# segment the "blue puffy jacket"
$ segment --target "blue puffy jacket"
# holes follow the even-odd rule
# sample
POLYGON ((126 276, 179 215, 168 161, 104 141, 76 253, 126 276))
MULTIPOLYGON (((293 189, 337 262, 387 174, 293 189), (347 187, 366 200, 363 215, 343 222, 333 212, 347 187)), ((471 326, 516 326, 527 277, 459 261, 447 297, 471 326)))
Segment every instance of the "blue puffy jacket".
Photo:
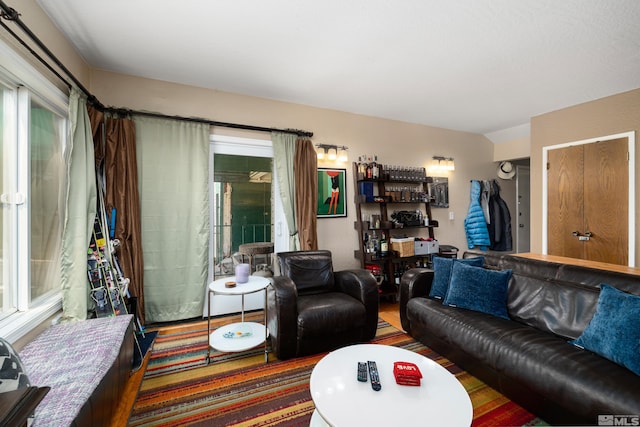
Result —
POLYGON ((468 213, 464 221, 465 231, 469 249, 476 247, 478 247, 482 250, 486 250, 491 245, 485 216, 480 201, 481 186, 479 181, 473 180, 471 182, 470 203, 468 213))

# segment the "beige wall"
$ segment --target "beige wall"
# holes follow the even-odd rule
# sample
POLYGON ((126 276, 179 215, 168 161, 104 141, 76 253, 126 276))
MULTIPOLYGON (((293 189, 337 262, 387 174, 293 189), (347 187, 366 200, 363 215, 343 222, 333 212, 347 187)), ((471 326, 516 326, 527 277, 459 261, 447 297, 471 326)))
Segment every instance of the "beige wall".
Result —
MULTIPOLYGON (((79 81, 83 86, 88 87, 89 83, 90 69, 86 63, 38 5, 35 0, 22 0, 13 6, 20 14, 20 19, 79 81)), ((36 67, 55 84, 62 89, 66 86, 55 75, 48 70, 28 52, 16 42, 14 38, 5 31, 1 31, 0 34, 5 41, 14 46, 16 51, 21 53, 24 58, 36 67)), ((4 21, 10 29, 28 41, 28 36, 21 31, 17 25, 8 21, 4 21)), ((29 43, 39 55, 47 60, 47 56, 35 44, 29 43)), ((60 74, 66 78, 64 73, 57 69, 60 74)))
POLYGON ((495 162, 506 161, 512 161, 518 159, 525 159, 530 158, 531 146, 531 142, 529 137, 511 140, 511 141, 500 143, 494 143, 494 153, 493 158, 495 162))
MULTIPOLYGON (((542 177, 544 169, 542 154, 543 147, 583 140, 632 131, 636 131, 636 145, 640 128, 640 89, 631 91, 612 96, 534 117, 531 120, 531 246, 532 252, 542 252, 542 202, 543 198, 542 177)), ((638 197, 636 197, 636 229, 638 225, 638 197)), ((640 188, 637 173, 636 175, 636 188, 640 188)), ((636 164, 638 164, 638 150, 636 146, 636 164)), ((636 265, 639 265, 639 257, 636 253, 636 265)))
MULTIPOLYGON (((495 177, 492 143, 481 135, 442 129, 270 100, 134 77, 96 70, 92 73, 90 90, 106 105, 158 112, 173 115, 204 117, 212 120, 268 127, 305 129, 314 132, 313 142, 349 146, 350 161, 356 160, 359 153, 377 154, 381 163, 424 167, 433 155, 444 155, 455 157, 456 170, 450 174, 451 209, 434 209, 433 216, 441 225, 436 234, 441 243, 452 244, 463 250, 466 246, 463 224, 469 201, 469 180, 474 179, 491 179, 495 177), (448 218, 448 211, 454 212, 455 219, 451 222, 448 218)), ((318 220, 319 248, 332 250, 339 269, 358 265, 352 253, 357 247, 357 235, 353 225, 355 220, 354 187, 350 166, 346 166, 348 173, 347 187, 348 217, 318 220)), ((214 132, 224 134, 232 131, 220 128, 214 132)), ((266 138, 266 134, 254 134, 253 137, 266 138)))

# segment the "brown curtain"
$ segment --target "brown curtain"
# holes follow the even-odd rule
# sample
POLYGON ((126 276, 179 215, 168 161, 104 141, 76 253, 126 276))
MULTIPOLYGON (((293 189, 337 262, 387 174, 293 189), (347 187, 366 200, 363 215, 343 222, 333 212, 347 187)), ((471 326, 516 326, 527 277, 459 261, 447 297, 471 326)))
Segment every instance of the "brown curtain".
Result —
POLYGON ((294 169, 295 188, 296 194, 295 200, 296 206, 296 220, 298 227, 300 246, 300 250, 314 250, 318 249, 317 229, 317 167, 317 155, 312 143, 309 139, 297 139, 296 146, 294 169))
POLYGON ((143 282, 144 270, 141 231, 141 218, 137 168, 135 124, 132 120, 120 118, 107 118, 105 131, 106 137, 104 168, 106 187, 105 205, 108 213, 116 208, 116 217, 115 238, 120 241, 121 247, 117 254, 124 276, 130 279, 129 291, 132 297, 136 297, 137 302, 136 313, 141 323, 145 323, 143 282))
POLYGON ((110 217, 112 209, 116 208, 116 225, 114 238, 119 240, 121 244, 116 254, 120 263, 124 276, 130 279, 129 291, 131 296, 136 298, 136 314, 141 323, 145 324, 143 281, 144 269, 141 238, 140 211, 137 171, 135 125, 132 120, 120 118, 105 118, 103 113, 91 107, 87 107, 91 121, 94 143, 97 169, 103 169, 106 183, 105 196, 105 204, 107 213, 110 217))
POLYGON ((88 105, 87 109, 90 120, 94 145, 94 153, 95 163, 96 167, 101 164, 104 157, 104 139, 103 135, 104 123, 104 113, 88 105))

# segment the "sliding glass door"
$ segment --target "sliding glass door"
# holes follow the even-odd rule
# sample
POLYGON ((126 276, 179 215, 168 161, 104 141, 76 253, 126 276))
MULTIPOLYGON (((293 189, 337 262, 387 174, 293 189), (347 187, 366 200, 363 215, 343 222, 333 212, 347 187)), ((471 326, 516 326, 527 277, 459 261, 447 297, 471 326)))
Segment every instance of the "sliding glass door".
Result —
POLYGON ((246 155, 214 154, 213 183, 213 204, 214 220, 213 235, 215 275, 233 274, 231 263, 241 244, 259 242, 272 242, 272 159, 265 157, 257 157, 246 155))
MULTIPOLYGON (((239 246, 244 243, 263 242, 274 242, 274 252, 288 250, 288 230, 284 217, 276 182, 273 176, 273 151, 271 141, 219 136, 213 135, 211 141, 211 189, 210 193, 211 211, 210 280, 234 274, 234 264, 242 260, 242 256, 238 253, 239 246)), ((216 295, 212 300, 210 315, 218 315, 239 312, 241 307, 241 297, 237 297, 216 295)), ((245 296, 245 310, 252 310, 264 308, 264 294, 259 292, 245 296)), ((207 294, 202 315, 207 316, 207 294)), ((267 261, 263 258, 254 260, 258 264, 267 261)))

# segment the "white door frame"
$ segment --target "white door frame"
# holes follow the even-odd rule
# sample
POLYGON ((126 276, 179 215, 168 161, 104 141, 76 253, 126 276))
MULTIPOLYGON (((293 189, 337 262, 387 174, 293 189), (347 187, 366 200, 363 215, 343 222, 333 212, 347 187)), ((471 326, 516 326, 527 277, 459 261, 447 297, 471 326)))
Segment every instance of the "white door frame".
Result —
MULTIPOLYGON (((209 169, 209 194, 211 204, 214 196, 213 182, 214 178, 214 163, 213 159, 215 154, 221 154, 273 158, 272 141, 218 135, 212 134, 210 138, 209 169)), ((285 219, 274 168, 273 172, 272 185, 273 216, 274 228, 273 232, 274 252, 286 251, 289 247, 289 230, 285 219)), ((207 286, 204 297, 203 312, 203 317, 227 314, 240 312, 243 306, 241 296, 215 295, 211 300, 211 313, 207 312, 209 307, 207 286)), ((257 292, 244 297, 244 310, 253 310, 264 309, 264 292, 257 292)), ((215 229, 215 214, 210 208, 210 241, 213 242, 213 233, 215 229)), ((208 284, 213 280, 214 265, 210 261, 208 284)), ((209 252, 209 259, 213 260, 214 245, 210 245, 209 252)))
MULTIPOLYGON (((273 149, 271 140, 264 140, 211 134, 210 138, 209 173, 209 182, 213 183, 213 160, 214 154, 222 154, 273 158, 273 149)), ((272 181, 273 213, 274 230, 273 235, 275 253, 289 250, 289 229, 285 217, 276 177, 276 172, 274 167, 272 181)), ((210 212, 211 235, 210 239, 214 239, 212 233, 215 228, 213 212, 210 212)), ((213 200, 213 186, 209 185, 209 194, 210 200, 213 200)), ((209 259, 213 259, 213 247, 210 247, 210 255, 209 259)))
POLYGON ((531 227, 530 214, 531 210, 530 203, 530 166, 516 165, 516 219, 515 223, 516 229, 515 237, 516 235, 515 253, 530 252, 530 235, 531 227), (525 223, 526 232, 521 231, 520 224, 525 223), (524 182, 523 176, 526 176, 526 182, 524 182))
POLYGON ((547 255, 548 247, 548 179, 547 174, 548 152, 551 150, 575 146, 624 138, 628 138, 628 151, 629 155, 628 164, 628 238, 628 266, 635 267, 635 251, 636 247, 635 242, 636 237, 635 234, 635 131, 621 133, 600 137, 543 147, 542 176, 542 253, 547 255))

